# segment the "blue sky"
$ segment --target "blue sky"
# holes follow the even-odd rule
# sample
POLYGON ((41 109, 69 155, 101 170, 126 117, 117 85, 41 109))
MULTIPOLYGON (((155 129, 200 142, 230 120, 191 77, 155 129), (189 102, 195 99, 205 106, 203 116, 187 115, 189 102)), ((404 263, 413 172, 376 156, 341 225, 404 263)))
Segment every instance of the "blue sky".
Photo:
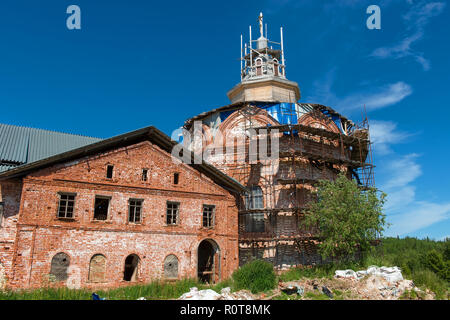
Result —
POLYGON ((14 0, 0 2, 0 122, 48 129, 105 138, 153 124, 169 134, 191 116, 229 103, 225 93, 239 81, 239 60, 240 34, 247 36, 248 24, 257 27, 257 15, 262 11, 269 30, 269 37, 277 41, 280 25, 284 28, 287 77, 299 83, 302 94, 301 101, 329 105, 355 121, 361 120, 361 109, 366 105, 371 123, 377 186, 389 194, 386 212, 392 225, 386 235, 429 237, 439 239, 450 235, 450 188, 448 116, 450 75, 449 6, 445 1, 382 0, 376 1, 353 0, 327 1, 299 0, 233 1, 89 1, 85 0, 31 1, 14 0), (81 30, 67 30, 66 25, 66 9, 71 3, 81 7, 81 30), (366 9, 371 3, 381 7, 381 30, 369 30, 366 26, 366 9))

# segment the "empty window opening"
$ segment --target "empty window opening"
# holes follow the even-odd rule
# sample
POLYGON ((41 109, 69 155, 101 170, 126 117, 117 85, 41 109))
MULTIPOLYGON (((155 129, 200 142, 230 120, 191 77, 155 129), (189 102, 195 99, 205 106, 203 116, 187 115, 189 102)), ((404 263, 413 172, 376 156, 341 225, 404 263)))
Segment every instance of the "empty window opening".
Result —
POLYGON ((215 218, 215 206, 213 205, 203 205, 203 227, 211 228, 214 226, 215 218))
POLYGON ((68 276, 68 268, 70 264, 70 259, 68 255, 64 253, 60 252, 62 253, 58 253, 54 256, 53 257, 51 261, 51 269, 50 274, 54 276, 56 281, 63 281, 67 280, 68 276))
POLYGON ((174 255, 170 255, 165 258, 164 263, 164 277, 168 279, 177 279, 178 277, 178 258, 174 255))
POLYGON ((262 212, 260 213, 249 213, 245 214, 245 231, 248 232, 264 232, 265 230, 265 224, 264 213, 262 212))
POLYGON ((95 200, 94 216, 94 220, 107 220, 110 198, 106 197, 96 197, 95 200))
POLYGON ((123 280, 128 281, 136 281, 138 276, 139 257, 137 255, 133 254, 126 257, 125 261, 124 272, 124 276, 123 280))
POLYGON ((142 173, 141 180, 144 181, 148 181, 148 169, 144 169, 146 168, 142 169, 142 173))
POLYGON ((198 277, 200 281, 210 283, 214 283, 220 280, 220 250, 217 244, 212 240, 208 239, 203 241, 199 244, 198 251, 198 277))
POLYGON ((178 222, 179 208, 180 204, 177 202, 167 202, 167 210, 166 221, 167 225, 176 225, 178 222))
POLYGON ((107 168, 107 173, 106 177, 109 179, 112 179, 113 175, 113 171, 114 167, 113 165, 108 165, 107 168))
POLYGON ((274 67, 274 74, 275 76, 279 76, 279 66, 278 61, 277 59, 273 59, 274 67))
POLYGON ((258 58, 255 60, 256 64, 256 75, 258 76, 262 75, 262 59, 260 58, 258 58))
POLYGON ((75 199, 75 195, 73 194, 69 194, 61 193, 59 196, 59 200, 58 217, 61 218, 73 218, 74 207, 75 199))
POLYGON ((89 273, 88 278, 90 282, 104 282, 106 278, 106 257, 101 254, 96 254, 91 258, 89 268, 89 273))
POLYGON ((263 207, 263 195, 261 187, 257 186, 252 186, 250 190, 250 193, 245 194, 245 200, 246 208, 247 210, 258 209, 262 209, 263 207))
POLYGON ((137 223, 141 222, 141 218, 142 206, 143 200, 139 199, 130 199, 129 202, 129 222, 137 223))
POLYGON ((180 183, 179 182, 179 173, 174 173, 173 179, 173 183, 176 184, 180 183))

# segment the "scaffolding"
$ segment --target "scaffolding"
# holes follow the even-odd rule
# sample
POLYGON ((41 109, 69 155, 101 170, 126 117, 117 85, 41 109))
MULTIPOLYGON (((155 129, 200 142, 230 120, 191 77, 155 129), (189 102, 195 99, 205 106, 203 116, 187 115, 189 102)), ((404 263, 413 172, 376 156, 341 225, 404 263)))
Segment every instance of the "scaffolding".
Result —
MULTIPOLYGON (((314 251, 317 240, 315 228, 302 228, 300 222, 308 207, 308 203, 313 200, 312 192, 320 179, 334 180, 340 172, 346 172, 349 178, 354 177, 362 189, 374 188, 374 170, 371 144, 369 136, 369 123, 366 116, 360 124, 347 123, 337 132, 318 127, 300 124, 296 121, 291 121, 287 124, 261 126, 253 119, 259 112, 263 112, 264 108, 248 105, 238 109, 243 125, 242 130, 246 137, 245 148, 239 149, 245 152, 244 161, 227 168, 227 174, 247 186, 258 185, 263 190, 264 207, 250 208, 242 201, 239 212, 239 231, 240 243, 255 249, 270 248, 274 251, 273 263, 278 266, 284 261, 282 248, 287 249, 286 243, 300 251, 314 251), (275 160, 258 159, 250 163, 249 158, 249 143, 251 139, 266 139, 269 150, 271 147, 271 134, 277 130, 279 138, 279 157, 275 160), (264 231, 253 232, 255 228, 248 228, 248 223, 261 223, 247 218, 251 214, 264 214, 264 231)), ((332 120, 322 108, 318 107, 307 114, 321 123, 331 124, 332 120)), ((280 109, 283 118, 301 119, 293 103, 289 107, 280 109)))

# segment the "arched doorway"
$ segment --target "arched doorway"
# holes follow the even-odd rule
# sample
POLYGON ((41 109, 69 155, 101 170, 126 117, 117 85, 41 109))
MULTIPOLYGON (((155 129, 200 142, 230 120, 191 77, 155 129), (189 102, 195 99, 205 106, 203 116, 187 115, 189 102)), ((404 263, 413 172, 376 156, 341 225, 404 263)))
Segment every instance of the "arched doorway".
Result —
POLYGON ((130 254, 125 260, 124 272, 124 276, 123 280, 128 281, 136 281, 137 279, 138 272, 139 258, 136 254, 130 254))
POLYGON ((206 239, 201 241, 198 247, 198 276, 199 280, 204 282, 211 283, 217 283, 220 279, 220 268, 221 270, 220 261, 220 249, 218 245, 214 240, 210 239, 206 239))

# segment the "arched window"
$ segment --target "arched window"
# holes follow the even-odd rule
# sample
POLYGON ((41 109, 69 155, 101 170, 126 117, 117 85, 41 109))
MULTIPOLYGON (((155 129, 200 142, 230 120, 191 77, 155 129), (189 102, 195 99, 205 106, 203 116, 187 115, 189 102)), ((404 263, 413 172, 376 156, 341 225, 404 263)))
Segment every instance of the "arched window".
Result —
POLYGON ((279 65, 278 60, 274 58, 273 60, 274 74, 275 76, 279 76, 279 65))
POLYGON ((88 278, 90 282, 104 282, 106 277, 106 257, 101 254, 97 254, 92 257, 90 261, 89 272, 89 278, 88 278))
POLYGON ((262 60, 261 58, 257 58, 255 61, 256 67, 256 75, 258 76, 262 75, 262 60))
POLYGON ((128 281, 135 281, 137 280, 138 272, 138 268, 139 262, 140 260, 138 256, 134 254, 130 254, 125 260, 124 272, 124 276, 123 280, 128 281))
POLYGON ((68 268, 70 264, 70 259, 68 255, 62 252, 58 253, 54 256, 53 257, 51 261, 51 267, 50 274, 55 276, 55 280, 58 281, 63 281, 67 280, 68 276, 68 268))
POLYGON ((170 279, 174 279, 178 278, 178 258, 174 255, 171 254, 166 257, 164 261, 164 277, 170 279))
POLYGON ((245 199, 246 210, 257 209, 262 209, 263 207, 263 195, 261 187, 257 186, 253 186, 250 188, 250 192, 246 194, 245 199))

